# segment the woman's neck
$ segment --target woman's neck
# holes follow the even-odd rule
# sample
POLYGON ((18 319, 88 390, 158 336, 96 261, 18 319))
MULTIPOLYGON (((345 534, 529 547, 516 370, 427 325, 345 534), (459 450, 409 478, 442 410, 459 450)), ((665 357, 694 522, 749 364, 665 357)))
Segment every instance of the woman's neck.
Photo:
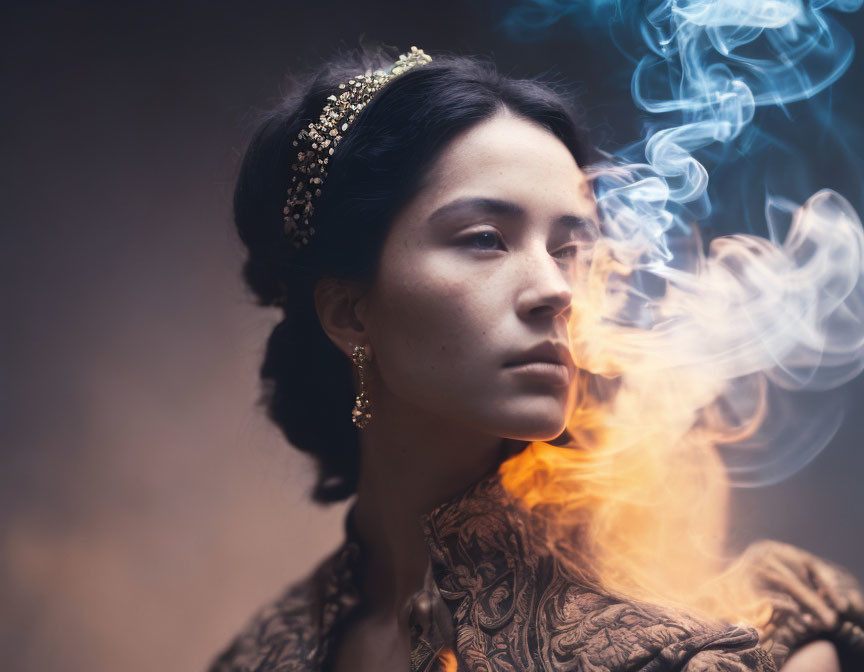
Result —
POLYGON ((355 516, 356 527, 367 551, 363 588, 370 617, 375 620, 394 621, 405 627, 402 609, 409 597, 423 587, 428 554, 419 519, 439 504, 458 494, 480 479, 494 472, 501 460, 504 441, 500 438, 473 432, 463 427, 451 426, 419 409, 408 409, 391 397, 390 402, 380 394, 376 399, 373 421, 360 433, 361 465, 355 516))

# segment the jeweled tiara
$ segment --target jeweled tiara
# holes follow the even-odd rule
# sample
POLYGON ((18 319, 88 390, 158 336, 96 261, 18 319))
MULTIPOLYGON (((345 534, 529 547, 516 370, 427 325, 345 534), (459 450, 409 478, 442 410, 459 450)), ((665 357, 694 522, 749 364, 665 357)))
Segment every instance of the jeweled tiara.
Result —
POLYGON ((286 203, 283 209, 285 231, 294 247, 300 248, 308 243, 315 230, 309 223, 314 210, 314 200, 320 196, 329 160, 344 133, 359 113, 377 93, 392 79, 415 66, 427 64, 433 59, 422 50, 413 45, 408 53, 402 54, 388 71, 380 70, 370 71, 356 76, 338 86, 340 93, 329 96, 318 121, 309 123, 307 127, 300 131, 292 146, 299 148, 296 161, 291 167, 293 172, 286 203))

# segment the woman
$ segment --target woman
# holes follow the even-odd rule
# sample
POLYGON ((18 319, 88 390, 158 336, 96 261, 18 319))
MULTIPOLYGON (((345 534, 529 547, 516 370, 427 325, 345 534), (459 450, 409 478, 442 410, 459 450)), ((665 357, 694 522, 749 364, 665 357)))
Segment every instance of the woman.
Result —
POLYGON ((265 120, 246 153, 235 196, 235 220, 249 254, 243 273, 261 305, 280 305, 285 316, 271 336, 261 371, 269 415, 293 445, 315 457, 319 474, 312 497, 323 504, 358 495, 345 520, 346 541, 313 572, 260 612, 213 664, 212 671, 247 670, 680 670, 836 670, 864 662, 864 606, 854 583, 843 571, 789 546, 766 544, 750 555, 750 571, 774 607, 758 630, 698 611, 641 599, 606 587, 587 554, 578 562, 549 543, 550 518, 505 488, 499 468, 524 454, 529 442, 567 445, 567 424, 576 407, 578 370, 569 347, 574 264, 589 255, 600 228, 586 168, 594 156, 569 102, 545 84, 502 77, 490 64, 465 57, 430 57, 414 48, 396 60, 382 50, 346 56, 322 70, 302 92, 265 120))

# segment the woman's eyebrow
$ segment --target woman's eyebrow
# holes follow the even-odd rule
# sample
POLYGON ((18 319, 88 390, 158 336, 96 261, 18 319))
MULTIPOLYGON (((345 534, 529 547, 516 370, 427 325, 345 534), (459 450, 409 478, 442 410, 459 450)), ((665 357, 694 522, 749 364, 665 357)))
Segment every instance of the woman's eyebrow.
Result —
MULTIPOLYGON (((520 219, 526 217, 526 211, 522 207, 515 203, 498 199, 482 197, 461 197, 440 207, 429 216, 428 223, 435 224, 454 216, 474 214, 485 214, 514 219, 520 219)), ((596 232, 597 226, 590 218, 567 214, 558 216, 553 220, 553 224, 560 225, 570 229, 585 229, 592 233, 596 232)))
POLYGON ((455 216, 473 214, 487 214, 516 219, 524 217, 525 213, 524 209, 514 203, 497 199, 480 197, 462 197, 440 207, 431 214, 428 219, 430 225, 455 216))
POLYGON ((599 229, 597 224, 592 218, 575 215, 560 215, 554 219, 554 223, 558 224, 570 229, 582 230, 594 236, 599 235, 599 229))

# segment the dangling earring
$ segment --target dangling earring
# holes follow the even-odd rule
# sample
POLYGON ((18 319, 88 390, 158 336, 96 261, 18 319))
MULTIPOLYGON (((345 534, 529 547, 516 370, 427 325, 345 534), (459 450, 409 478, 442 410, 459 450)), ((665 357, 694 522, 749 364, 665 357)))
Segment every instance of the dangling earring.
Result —
POLYGON ((351 358, 357 372, 359 380, 359 392, 355 399, 355 403, 352 409, 352 421, 357 428, 362 429, 367 426, 372 417, 371 408, 371 403, 368 397, 367 390, 367 368, 369 361, 364 347, 359 345, 355 345, 351 358))

